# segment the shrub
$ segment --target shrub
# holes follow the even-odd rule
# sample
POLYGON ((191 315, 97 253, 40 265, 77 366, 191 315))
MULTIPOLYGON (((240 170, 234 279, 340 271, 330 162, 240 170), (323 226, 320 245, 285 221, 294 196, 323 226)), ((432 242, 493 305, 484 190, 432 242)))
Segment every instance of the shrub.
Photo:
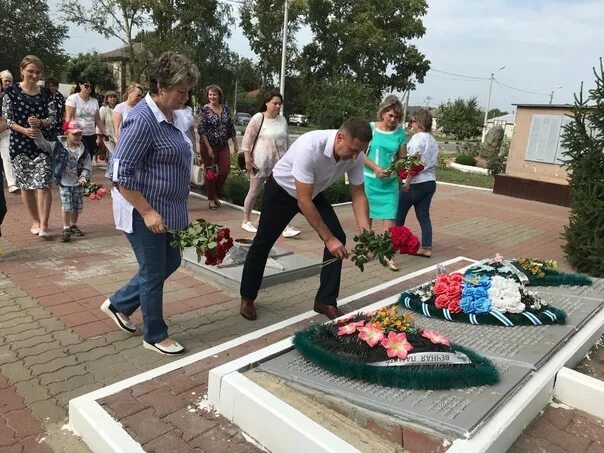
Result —
POLYGON ((446 156, 444 154, 440 153, 439 152, 437 163, 437 169, 444 169, 448 168, 448 160, 446 156))
POLYGON ((350 190, 349 186, 345 184, 344 178, 341 178, 325 190, 324 193, 328 202, 332 204, 347 202, 351 201, 351 197, 350 190))
POLYGON ((224 185, 223 190, 225 199, 230 202, 242 206, 249 187, 249 182, 245 173, 239 169, 232 169, 224 185))
POLYGON ((566 151, 564 155, 565 164, 568 169, 570 196, 571 197, 569 223, 565 228, 564 236, 566 240, 564 247, 565 255, 569 262, 577 271, 587 273, 596 277, 604 277, 604 205, 603 201, 604 187, 604 155, 602 151, 604 143, 604 64, 600 58, 600 68, 594 68, 595 79, 595 88, 588 91, 588 97, 584 98, 583 89, 576 95, 570 123, 565 126, 562 138, 562 144, 566 151))
POLYGON ((500 155, 487 160, 486 168, 488 169, 489 175, 494 176, 505 172, 505 169, 507 160, 507 156, 500 155))
POLYGON ((455 162, 461 165, 475 166, 476 164, 476 157, 470 155, 464 154, 460 154, 455 158, 455 162))
POLYGON ((480 143, 476 142, 464 142, 461 146, 459 145, 456 146, 457 152, 463 155, 471 156, 473 157, 477 157, 481 155, 482 151, 480 143))

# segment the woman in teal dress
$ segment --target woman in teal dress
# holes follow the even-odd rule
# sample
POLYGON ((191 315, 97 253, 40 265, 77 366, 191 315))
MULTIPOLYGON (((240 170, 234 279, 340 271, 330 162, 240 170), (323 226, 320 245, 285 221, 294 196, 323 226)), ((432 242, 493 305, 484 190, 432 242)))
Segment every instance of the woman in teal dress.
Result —
MULTIPOLYGON (((370 217, 372 223, 377 220, 382 220, 383 232, 395 225, 399 194, 399 185, 398 176, 388 169, 392 163, 403 156, 406 152, 406 138, 404 130, 400 125, 403 118, 403 106, 396 96, 390 95, 381 104, 377 113, 377 121, 371 124, 373 136, 365 158, 364 182, 366 195, 369 203, 370 217)), ((387 266, 394 271, 399 270, 391 259, 387 266)))

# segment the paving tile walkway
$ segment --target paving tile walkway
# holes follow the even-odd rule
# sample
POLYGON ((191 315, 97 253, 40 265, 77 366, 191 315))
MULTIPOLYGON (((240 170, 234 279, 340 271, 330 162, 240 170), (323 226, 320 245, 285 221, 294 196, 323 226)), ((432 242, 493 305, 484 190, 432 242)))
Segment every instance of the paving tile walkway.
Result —
MULTIPOLYGON (((131 277, 137 266, 125 237, 113 228, 110 199, 87 201, 79 225, 86 235, 66 245, 57 241, 60 231, 60 200, 55 190, 50 229, 55 237, 49 241, 32 235, 27 215, 19 196, 7 193, 9 213, 2 227, 0 266, 0 440, 0 452, 17 451, 87 451, 83 445, 61 427, 66 422, 68 401, 72 398, 169 362, 169 358, 141 349, 141 336, 126 336, 97 310, 101 302, 131 277)), ((343 273, 341 296, 345 297, 401 275, 456 256, 480 258, 499 252, 506 256, 534 256, 556 259, 568 270, 561 249, 561 234, 569 216, 566 208, 499 196, 483 191, 439 184, 432 208, 434 227, 434 257, 430 260, 417 257, 399 257, 400 271, 397 275, 372 262, 362 274, 348 262, 343 273)), ((171 333, 194 353, 309 310, 318 285, 318 278, 314 277, 262 290, 258 302, 259 320, 250 323, 238 316, 238 294, 233 289, 217 285, 181 268, 166 284, 165 312, 171 333)), ((191 198, 191 219, 200 217, 229 226, 237 237, 250 237, 240 228, 241 212, 227 207, 214 211, 208 210, 206 201, 191 198)), ((278 246, 320 260, 321 242, 302 217, 294 222, 303 232, 297 239, 279 239, 278 246)), ((356 228, 350 206, 336 208, 348 236, 352 237, 356 228)), ((103 183, 103 169, 95 168, 94 181, 103 183)), ((408 225, 419 233, 418 224, 411 214, 408 225)), ((163 451, 161 441, 157 439, 156 451, 163 451)))

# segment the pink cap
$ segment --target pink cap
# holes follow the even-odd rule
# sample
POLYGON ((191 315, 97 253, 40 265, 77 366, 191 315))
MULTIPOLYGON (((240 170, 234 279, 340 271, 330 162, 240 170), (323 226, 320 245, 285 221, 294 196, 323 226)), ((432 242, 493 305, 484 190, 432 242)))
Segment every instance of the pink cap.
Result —
POLYGON ((77 121, 72 119, 68 122, 64 122, 63 128, 65 132, 76 133, 82 133, 83 131, 82 127, 81 126, 77 121))

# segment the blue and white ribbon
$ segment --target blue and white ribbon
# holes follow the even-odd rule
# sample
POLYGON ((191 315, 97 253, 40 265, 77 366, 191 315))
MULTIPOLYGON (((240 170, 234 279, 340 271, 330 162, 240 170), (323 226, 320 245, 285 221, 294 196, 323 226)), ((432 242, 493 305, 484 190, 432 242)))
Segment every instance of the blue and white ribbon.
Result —
POLYGON ((424 303, 422 303, 422 308, 423 314, 427 317, 431 317, 428 304, 424 303))
POLYGON ((450 321, 454 321, 453 320, 451 316, 450 310, 445 308, 444 310, 443 308, 443 314, 445 318, 446 319, 450 321))
POLYGON ((510 327, 514 326, 514 325, 510 319, 508 318, 502 313, 496 310, 491 309, 489 313, 497 319, 503 324, 506 326, 510 327))
POLYGON ((543 313, 549 317, 550 317, 551 320, 555 322, 556 320, 557 322, 557 317, 554 313, 549 310, 546 310, 541 313, 543 313))
POLYGON ((520 314, 524 315, 527 318, 535 325, 541 325, 543 324, 541 320, 531 312, 530 312, 525 311, 520 314))
POLYGON ((404 299, 404 305, 409 309, 411 309, 410 302, 411 300, 409 296, 406 296, 404 299))
POLYGON ((468 317, 471 324, 477 325, 480 323, 477 321, 476 314, 468 314, 468 317))

